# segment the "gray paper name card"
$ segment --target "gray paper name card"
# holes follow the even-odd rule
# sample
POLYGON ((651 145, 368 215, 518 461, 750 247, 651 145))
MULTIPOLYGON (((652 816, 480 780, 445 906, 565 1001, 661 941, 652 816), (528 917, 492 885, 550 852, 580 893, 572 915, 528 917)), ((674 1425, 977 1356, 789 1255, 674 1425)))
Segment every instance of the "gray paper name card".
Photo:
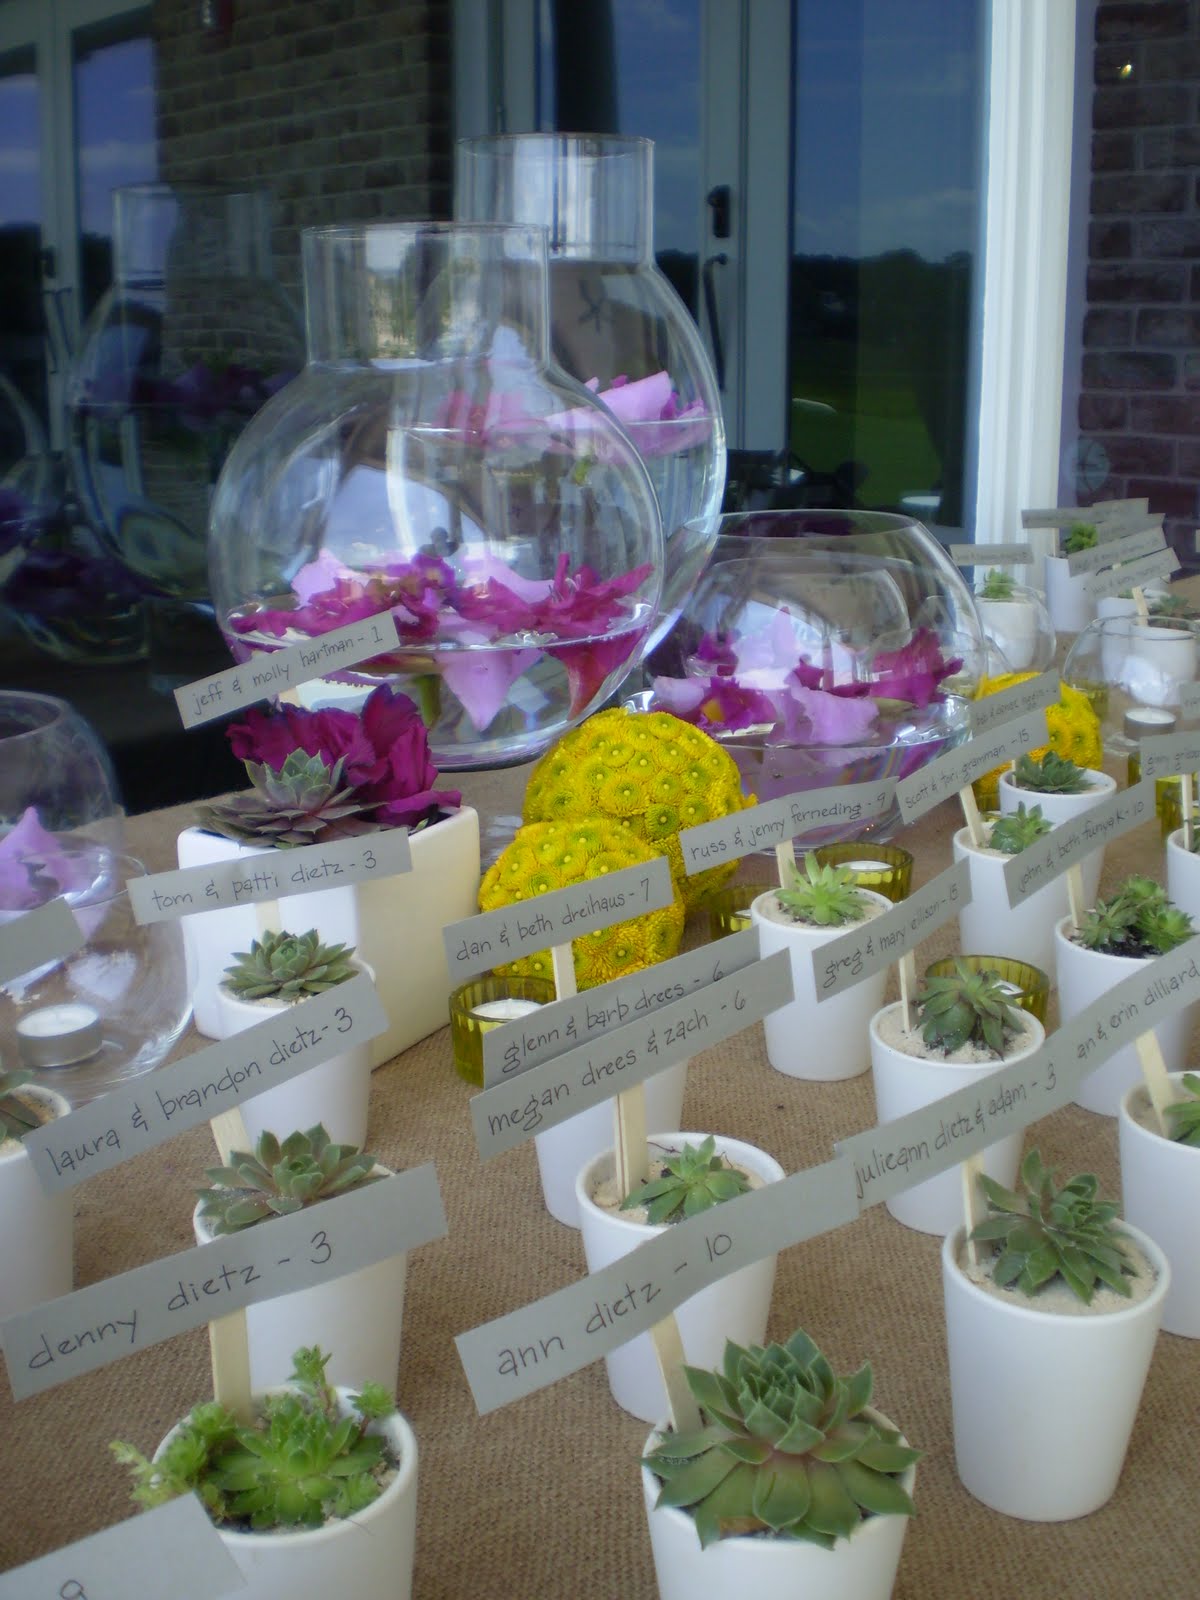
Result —
POLYGON ((195 1494, 181 1496, 22 1566, 0 1574, 0 1600, 131 1600, 211 1600, 245 1590, 244 1577, 195 1494))
POLYGON ((275 846, 261 854, 131 879, 126 884, 136 921, 142 925, 240 905, 247 905, 395 875, 411 871, 411 857, 406 828, 395 828, 316 845, 282 849, 275 846))
POLYGON ((1089 576, 1084 582, 1085 593, 1094 598, 1101 598, 1119 594, 1159 578, 1168 577, 1179 569, 1180 561, 1174 550, 1166 549, 1089 576))
POLYGON ((972 702, 970 706, 973 736, 982 736, 996 725, 1057 703, 1061 695, 1060 679, 1056 670, 1050 670, 1005 690, 972 702))
POLYGON ((879 1203, 947 1169, 1010 1134, 1018 1132, 1073 1098, 1082 1080, 1118 1050, 1181 1009, 1200 1000, 1200 940, 1199 936, 1115 985, 1089 1010, 1058 1029, 1034 1055, 1013 1063, 902 1118, 838 1142, 835 1149, 854 1163, 856 1195, 864 1207, 879 1203))
POLYGON ((548 1004, 528 1016, 483 1035, 484 1088, 491 1088, 557 1056, 576 1045, 689 997, 697 991, 753 964, 760 956, 758 932, 752 928, 587 991, 582 995, 548 1004))
POLYGON ((952 560, 957 566, 964 567, 984 565, 999 566, 1028 564, 1034 560, 1031 544, 951 544, 948 549, 952 560))
POLYGON ((572 1049, 473 1097, 470 1106, 480 1157, 486 1161, 582 1111, 735 1034, 793 999, 790 958, 783 950, 654 1013, 601 1035, 593 1042, 572 1049))
POLYGON ((1143 507, 1109 514, 1095 522, 1097 544, 1101 544, 1124 537, 1131 532, 1140 532, 1150 528, 1162 528, 1164 521, 1164 513, 1148 514, 1143 507))
POLYGON ((456 1337, 455 1341, 479 1412, 484 1414, 555 1383, 651 1328, 702 1288, 769 1255, 857 1219, 853 1170, 848 1162, 833 1161, 767 1185, 668 1228, 613 1264, 532 1304, 456 1337))
POLYGON ((1095 546, 1072 553, 1067 557, 1069 573, 1074 576, 1084 573, 1095 573, 1116 563, 1128 562, 1164 549, 1166 543, 1163 528, 1148 528, 1108 540, 1102 540, 1095 546))
POLYGON ((383 1032, 388 1019, 370 978, 361 974, 325 993, 300 1002, 231 1037, 158 1069, 151 1076, 132 1080, 63 1117, 30 1132, 23 1142, 44 1190, 64 1190, 168 1140, 174 1136, 383 1032))
POLYGON ((443 931, 448 970, 456 982, 547 947, 568 943, 575 938, 669 905, 675 896, 668 861, 660 855, 649 862, 593 878, 567 888, 556 890, 447 925, 443 931))
POLYGON ((911 823, 945 799, 956 794, 987 772, 1011 762, 1024 752, 1046 744, 1049 737, 1044 709, 1038 709, 992 728, 930 762, 897 784, 896 797, 904 823, 911 823))
POLYGON ((1094 523, 1096 519, 1096 511, 1094 507, 1061 507, 1059 508, 1022 510, 1021 515, 1022 527, 1026 529, 1067 527, 1079 521, 1094 523))
POLYGON ((1185 732, 1143 737, 1139 744, 1142 776, 1147 780, 1180 774, 1193 774, 1200 770, 1200 731, 1185 732))
POLYGON ((1180 703, 1180 715, 1185 720, 1192 720, 1200 717, 1200 682, 1188 682, 1179 685, 1180 703))
POLYGON ((228 1235, 102 1281, 0 1323, 0 1335, 14 1397, 19 1400, 250 1305, 337 1278, 445 1235, 447 1225, 433 1164, 423 1165, 338 1197, 228 1235))
POLYGON ((957 915, 971 897, 969 862, 964 860, 955 864, 891 909, 877 917, 852 927, 848 932, 815 948, 811 955, 817 1003, 826 1000, 891 965, 920 944, 923 939, 957 915))
POLYGON ((891 804, 896 788, 894 781, 887 779, 872 783, 849 784, 799 792, 771 800, 739 812, 682 830, 679 835, 686 873, 690 875, 720 863, 732 861, 820 829, 853 824, 882 814, 891 804))
POLYGON ((1116 793, 1083 812, 1074 820, 1060 824, 1039 840, 1005 862, 1003 872, 1010 906, 1016 906, 1110 840, 1152 819, 1155 814, 1155 791, 1153 779, 1143 778, 1136 786, 1116 793))
POLYGON ((85 943, 84 936, 70 908, 64 899, 57 897, 39 907, 0 923, 0 984, 51 962, 59 960, 73 953, 85 943))
POLYGON ((395 618, 389 610, 282 649, 254 654, 244 663, 174 690, 184 728, 196 727, 239 708, 263 701, 305 682, 365 661, 399 646, 395 618))

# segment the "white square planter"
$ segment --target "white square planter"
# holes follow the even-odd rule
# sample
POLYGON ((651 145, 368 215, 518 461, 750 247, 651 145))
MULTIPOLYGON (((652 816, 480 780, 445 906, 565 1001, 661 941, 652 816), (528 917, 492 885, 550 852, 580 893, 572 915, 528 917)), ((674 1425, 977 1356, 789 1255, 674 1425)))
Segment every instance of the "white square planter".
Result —
MULTIPOLYGON (((446 1024, 452 979, 446 968, 440 930, 448 923, 475 914, 480 877, 478 813, 465 806, 443 820, 410 836, 412 871, 382 879, 285 897, 271 904, 224 909, 185 917, 182 922, 188 978, 197 1030, 211 1038, 221 1037, 215 992, 235 951, 245 950, 267 923, 299 934, 315 927, 325 943, 348 943, 375 972, 378 991, 389 1019, 389 1027, 370 1044, 372 1066, 378 1066, 446 1024)), ((264 853, 259 849, 192 827, 178 836, 179 867, 200 866, 264 853)))

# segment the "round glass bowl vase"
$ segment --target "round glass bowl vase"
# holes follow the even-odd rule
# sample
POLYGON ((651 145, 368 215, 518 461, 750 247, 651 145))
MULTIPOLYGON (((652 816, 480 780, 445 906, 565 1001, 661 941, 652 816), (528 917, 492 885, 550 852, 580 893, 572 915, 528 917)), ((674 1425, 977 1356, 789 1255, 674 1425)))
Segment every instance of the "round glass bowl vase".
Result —
POLYGON ((548 226, 551 352, 561 368, 593 390, 621 423, 646 463, 659 501, 665 538, 665 566, 660 614, 644 645, 648 651, 669 629, 704 566, 716 536, 726 472, 725 436, 716 378, 692 316, 655 261, 653 237, 654 144, 648 139, 615 135, 546 133, 484 136, 457 142, 454 204, 460 220, 548 226))
POLYGON ((152 594, 192 601, 207 597, 206 539, 213 488, 232 443, 261 405, 299 370, 304 351, 299 317, 273 274, 267 191, 150 184, 118 188, 114 193, 114 281, 88 322, 69 384, 69 463, 81 506, 97 536, 152 594))
POLYGON ((1057 646, 1056 634, 1043 598, 1037 590, 1012 583, 1003 572, 998 581, 992 573, 975 592, 975 599, 984 636, 1005 663, 1008 671, 1043 671, 1053 664, 1057 646))
POLYGON ((1098 619, 1082 630, 1064 661, 1062 681, 1085 694, 1100 720, 1104 750, 1107 755, 1127 755, 1136 751, 1143 736, 1173 732, 1182 724, 1181 687, 1196 680, 1200 658, 1198 629, 1184 619, 1144 623, 1133 616, 1098 619))
POLYGON ((412 695, 427 722, 433 759, 444 770, 492 767, 531 760, 621 684, 655 620, 661 592, 662 528, 649 476, 630 440, 592 395, 549 361, 545 230, 418 223, 306 230, 303 241, 309 356, 303 372, 250 425, 231 451, 214 497, 210 543, 212 589, 219 621, 238 660, 245 660, 372 618, 395 621, 395 637, 370 659, 342 668, 331 650, 326 675, 299 687, 303 704, 357 704, 381 681, 412 695))
MULTIPOLYGON (((986 664, 986 649, 970 591, 949 558, 921 525, 901 516, 868 512, 776 511, 724 516, 713 555, 673 630, 648 659, 652 709, 668 710, 711 733, 735 756, 747 791, 760 801, 827 786, 905 777, 969 735, 969 702, 986 664)), ((895 808, 872 820, 843 814, 799 841, 804 847, 886 831, 898 821, 895 808)))

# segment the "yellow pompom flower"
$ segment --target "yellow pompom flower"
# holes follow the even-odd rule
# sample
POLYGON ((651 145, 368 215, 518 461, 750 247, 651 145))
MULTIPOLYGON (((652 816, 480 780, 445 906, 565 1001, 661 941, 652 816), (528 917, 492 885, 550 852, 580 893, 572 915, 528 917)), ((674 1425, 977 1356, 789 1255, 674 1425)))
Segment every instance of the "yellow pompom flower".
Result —
POLYGON ((617 707, 594 715, 562 738, 536 765, 528 781, 523 812, 526 823, 600 816, 614 822, 629 836, 646 843, 654 854, 665 854, 684 905, 691 908, 732 876, 736 863, 709 868, 689 878, 684 871, 678 831, 744 809, 756 802, 742 795, 739 773, 731 755, 707 734, 667 712, 635 713, 617 707))
MULTIPOLYGON (((1082 691, 1064 683, 1060 687, 1060 700, 1046 709, 1050 743, 1029 753, 1039 760, 1049 749, 1085 768, 1100 769, 1103 756, 1100 720, 1087 697, 1082 691)), ((1004 768, 997 768, 974 783, 973 788, 980 809, 995 810, 998 805, 998 782, 1004 768)), ((1038 675, 1030 671, 986 677, 982 680, 976 698, 997 693, 1038 675)))
MULTIPOLYGON (((614 819, 597 816, 577 820, 526 823, 483 878, 479 891, 479 908, 485 912, 547 892, 601 878, 606 874, 651 861, 660 851, 640 841, 614 819)), ((678 953, 686 915, 678 894, 670 905, 574 939, 573 946, 577 987, 582 991, 664 960, 678 953)), ((553 979, 550 951, 544 950, 497 967, 495 971, 553 979)))

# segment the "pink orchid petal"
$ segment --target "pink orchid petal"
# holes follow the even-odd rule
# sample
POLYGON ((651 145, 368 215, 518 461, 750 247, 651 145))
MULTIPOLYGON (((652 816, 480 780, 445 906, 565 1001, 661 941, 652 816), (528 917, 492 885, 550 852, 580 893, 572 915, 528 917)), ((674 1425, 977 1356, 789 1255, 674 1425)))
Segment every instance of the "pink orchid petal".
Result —
POLYGON ((490 725, 505 704, 512 685, 539 657, 539 650, 475 650, 468 652, 448 654, 440 664, 443 679, 462 705, 476 730, 481 733, 490 725))
POLYGON ((684 719, 689 719, 691 715, 700 705, 708 692, 708 682, 699 678, 680 678, 658 677, 652 680, 652 689, 655 701, 668 711, 684 719))
POLYGON ((785 728, 787 738, 820 745, 845 745, 859 742, 868 735, 877 718, 877 707, 871 699, 864 697, 852 698, 806 688, 792 682, 788 687, 788 702, 783 705, 786 721, 792 721, 785 714, 791 709, 798 713, 801 720, 799 728, 785 728))
POLYGON ((314 560, 301 567, 296 573, 291 585, 301 603, 305 604, 316 596, 335 589, 341 580, 353 580, 355 574, 326 549, 322 549, 314 560))

